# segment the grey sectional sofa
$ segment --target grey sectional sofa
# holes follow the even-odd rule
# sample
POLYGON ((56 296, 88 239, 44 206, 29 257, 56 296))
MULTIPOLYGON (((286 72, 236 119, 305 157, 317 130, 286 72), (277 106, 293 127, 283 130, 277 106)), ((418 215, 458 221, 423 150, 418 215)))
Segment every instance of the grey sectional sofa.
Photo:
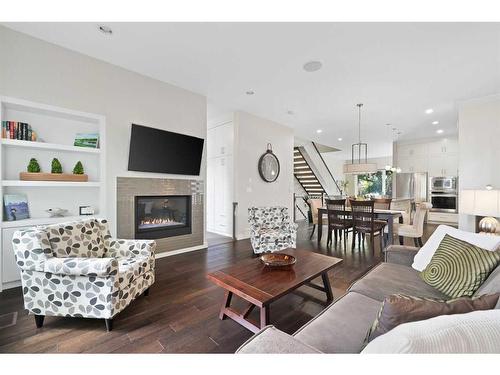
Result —
MULTIPOLYGON (((359 353, 363 348, 366 335, 377 315, 385 296, 397 293, 433 298, 446 299, 444 295, 424 282, 419 276, 419 272, 413 269, 411 265, 418 248, 396 245, 391 245, 385 251, 386 261, 378 265, 362 278, 355 282, 343 296, 332 303, 321 313, 302 327, 294 335, 289 335, 271 326, 265 328, 251 338, 238 349, 237 353, 359 353)), ((495 293, 500 292, 500 265, 492 273, 476 293, 476 295, 495 293)))

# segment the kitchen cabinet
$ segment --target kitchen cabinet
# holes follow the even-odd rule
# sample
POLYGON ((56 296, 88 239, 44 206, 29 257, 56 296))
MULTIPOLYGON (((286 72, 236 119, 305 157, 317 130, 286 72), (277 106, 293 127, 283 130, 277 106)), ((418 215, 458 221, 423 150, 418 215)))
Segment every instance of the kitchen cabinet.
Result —
POLYGON ((454 154, 458 154, 458 139, 453 139, 445 138, 438 141, 430 142, 428 145, 428 149, 429 155, 433 155, 454 154))
POLYGON ((214 197, 214 231, 228 236, 232 235, 232 212, 233 190, 233 161, 231 156, 226 157, 221 157, 216 159, 215 168, 215 182, 214 186, 215 190, 214 197))
POLYGON ((217 157, 227 155, 232 155, 233 152, 234 134, 233 122, 228 122, 217 126, 208 130, 207 135, 207 154, 209 158, 217 157))
POLYGON ((405 173, 422 172, 426 172, 428 168, 428 161, 426 157, 420 156, 418 157, 406 158, 402 158, 398 160, 397 167, 401 168, 401 172, 405 173))
POLYGON ((398 155, 402 158, 424 157, 427 153, 427 148, 425 144, 422 144, 419 143, 415 144, 406 144, 398 145, 398 155))
POLYGON ((428 172, 430 177, 449 176, 458 176, 458 154, 445 154, 443 155, 429 155, 429 168, 428 172))
POLYGON ((231 121, 208 130, 207 143, 207 150, 208 154, 207 167, 207 230, 216 233, 232 237, 233 215, 232 209, 234 184, 233 159, 233 155, 234 129, 231 121))
POLYGON ((406 144, 397 144, 397 156, 395 161, 396 166, 400 167, 402 172, 408 173, 415 172, 428 172, 429 177, 446 176, 458 176, 458 139, 454 138, 443 138, 424 143, 406 144))
POLYGON ((434 223, 442 223, 457 224, 458 222, 458 214, 454 213, 437 212, 430 211, 428 214, 427 218, 427 222, 434 223))

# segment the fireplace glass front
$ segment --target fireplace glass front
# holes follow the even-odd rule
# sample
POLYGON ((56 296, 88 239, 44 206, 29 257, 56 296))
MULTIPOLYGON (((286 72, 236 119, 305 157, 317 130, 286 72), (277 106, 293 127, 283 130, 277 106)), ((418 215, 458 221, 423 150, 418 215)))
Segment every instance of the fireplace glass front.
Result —
POLYGON ((165 195, 161 196, 135 196, 135 239, 155 239, 168 237, 187 234, 191 234, 191 196, 185 195, 165 195))

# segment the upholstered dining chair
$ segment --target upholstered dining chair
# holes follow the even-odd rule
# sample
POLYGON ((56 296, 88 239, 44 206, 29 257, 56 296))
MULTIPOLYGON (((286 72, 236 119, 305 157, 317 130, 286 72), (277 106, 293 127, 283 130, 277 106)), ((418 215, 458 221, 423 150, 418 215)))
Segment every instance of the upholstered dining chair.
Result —
POLYGON ((250 238, 254 253, 256 254, 279 251, 288 248, 296 248, 296 233, 297 225, 291 221, 287 207, 250 207, 248 210, 248 221, 250 225, 250 238))
POLYGON ((107 221, 102 219, 88 219, 79 221, 62 223, 19 230, 14 233, 12 241, 17 264, 21 272, 21 278, 25 308, 34 315, 37 328, 43 327, 44 316, 78 317, 104 319, 109 332, 112 328, 113 318, 141 294, 148 295, 148 291, 155 279, 155 240, 124 240, 111 238, 107 221))
POLYGON ((313 227, 311 234, 309 238, 311 240, 313 236, 315 231, 318 224, 318 218, 319 216, 318 209, 322 207, 323 203, 321 198, 310 198, 306 201, 309 205, 311 211, 311 215, 313 227))
MULTIPOLYGON (((414 243, 417 248, 423 246, 422 238, 425 219, 427 212, 432 208, 432 204, 429 202, 422 202, 416 204, 416 210, 414 215, 412 224, 402 224, 394 223, 394 227, 393 234, 399 236, 399 241, 402 246, 404 242, 404 237, 413 238, 414 243)), ((394 239, 390 239, 391 242, 394 239)))

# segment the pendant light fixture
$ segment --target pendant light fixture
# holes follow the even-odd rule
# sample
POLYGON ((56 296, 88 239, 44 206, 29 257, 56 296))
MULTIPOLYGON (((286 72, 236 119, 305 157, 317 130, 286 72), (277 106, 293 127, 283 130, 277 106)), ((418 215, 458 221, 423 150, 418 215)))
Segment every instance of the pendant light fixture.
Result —
POLYGON ((362 103, 357 104, 358 110, 358 143, 352 144, 351 148, 351 152, 352 156, 350 164, 344 164, 344 173, 349 174, 362 174, 373 173, 377 172, 377 163, 367 163, 367 143, 361 143, 361 109, 363 105, 362 103), (357 158, 355 158, 355 154, 357 154, 357 158))

